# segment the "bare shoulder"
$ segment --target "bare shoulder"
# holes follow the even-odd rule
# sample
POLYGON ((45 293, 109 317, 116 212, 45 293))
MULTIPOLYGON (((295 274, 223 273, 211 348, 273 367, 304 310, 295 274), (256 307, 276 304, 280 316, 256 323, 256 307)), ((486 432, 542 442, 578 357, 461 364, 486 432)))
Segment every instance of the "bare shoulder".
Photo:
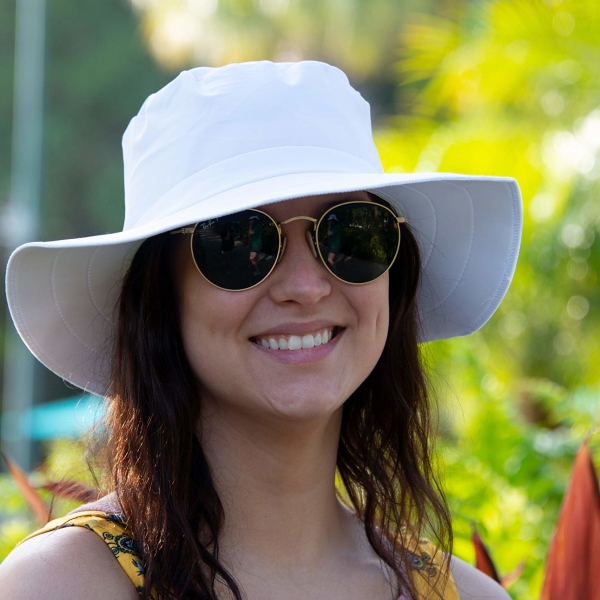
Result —
POLYGON ((106 544, 93 532, 81 527, 68 527, 39 535, 19 545, 0 565, 0 586, 2 597, 8 600, 22 600, 42 597, 46 600, 78 600, 82 598, 89 600, 103 600, 109 597, 135 600, 139 598, 136 590, 106 544))
POLYGON ((471 565, 456 557, 452 557, 450 564, 451 571, 459 594, 460 600, 510 600, 508 593, 495 581, 471 565))

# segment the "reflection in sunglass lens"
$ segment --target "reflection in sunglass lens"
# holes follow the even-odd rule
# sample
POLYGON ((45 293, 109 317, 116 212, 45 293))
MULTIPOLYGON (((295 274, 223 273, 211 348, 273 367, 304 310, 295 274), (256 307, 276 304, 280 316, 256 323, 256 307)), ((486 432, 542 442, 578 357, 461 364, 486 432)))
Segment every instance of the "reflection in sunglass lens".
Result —
POLYGON ((276 224, 267 214, 253 210, 246 210, 234 214, 198 223, 192 237, 192 251, 197 267, 208 281, 219 287, 229 290, 242 290, 253 287, 268 275, 276 263, 279 245, 279 236, 276 224))
POLYGON ((321 220, 317 233, 319 251, 328 269, 339 278, 346 282, 359 284, 373 281, 386 272, 392 263, 399 249, 400 235, 399 226, 393 213, 385 207, 367 203, 350 203, 345 205, 334 207, 321 220))

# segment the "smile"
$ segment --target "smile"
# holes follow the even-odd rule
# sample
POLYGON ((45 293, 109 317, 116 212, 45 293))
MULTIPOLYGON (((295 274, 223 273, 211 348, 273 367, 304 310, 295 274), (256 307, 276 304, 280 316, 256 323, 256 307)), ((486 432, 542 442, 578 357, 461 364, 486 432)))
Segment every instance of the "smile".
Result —
POLYGON ((262 336, 254 338, 251 341, 260 346, 274 350, 283 350, 294 351, 304 349, 309 349, 329 343, 337 334, 342 329, 339 327, 331 327, 301 336, 293 335, 275 334, 263 337, 262 336))

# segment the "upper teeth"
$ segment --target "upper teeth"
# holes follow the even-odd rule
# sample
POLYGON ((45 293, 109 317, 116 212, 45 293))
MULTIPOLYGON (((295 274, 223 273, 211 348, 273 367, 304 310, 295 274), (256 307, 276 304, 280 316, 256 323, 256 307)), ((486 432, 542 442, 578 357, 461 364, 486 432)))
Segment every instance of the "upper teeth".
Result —
POLYGON ((332 339, 333 327, 332 327, 313 334, 309 334, 302 336, 290 335, 278 335, 254 338, 255 343, 264 347, 276 350, 290 350, 309 349, 327 343, 332 339))

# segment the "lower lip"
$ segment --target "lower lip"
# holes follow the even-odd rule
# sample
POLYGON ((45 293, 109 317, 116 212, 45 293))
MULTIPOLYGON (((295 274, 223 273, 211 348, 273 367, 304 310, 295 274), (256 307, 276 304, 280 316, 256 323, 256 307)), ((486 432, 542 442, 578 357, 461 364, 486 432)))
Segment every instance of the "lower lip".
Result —
POLYGON ((292 350, 276 350, 264 347, 253 342, 250 342, 256 350, 260 351, 272 358, 286 364, 296 364, 316 362, 322 360, 330 355, 345 332, 345 329, 341 329, 332 340, 325 344, 308 349, 292 350))

